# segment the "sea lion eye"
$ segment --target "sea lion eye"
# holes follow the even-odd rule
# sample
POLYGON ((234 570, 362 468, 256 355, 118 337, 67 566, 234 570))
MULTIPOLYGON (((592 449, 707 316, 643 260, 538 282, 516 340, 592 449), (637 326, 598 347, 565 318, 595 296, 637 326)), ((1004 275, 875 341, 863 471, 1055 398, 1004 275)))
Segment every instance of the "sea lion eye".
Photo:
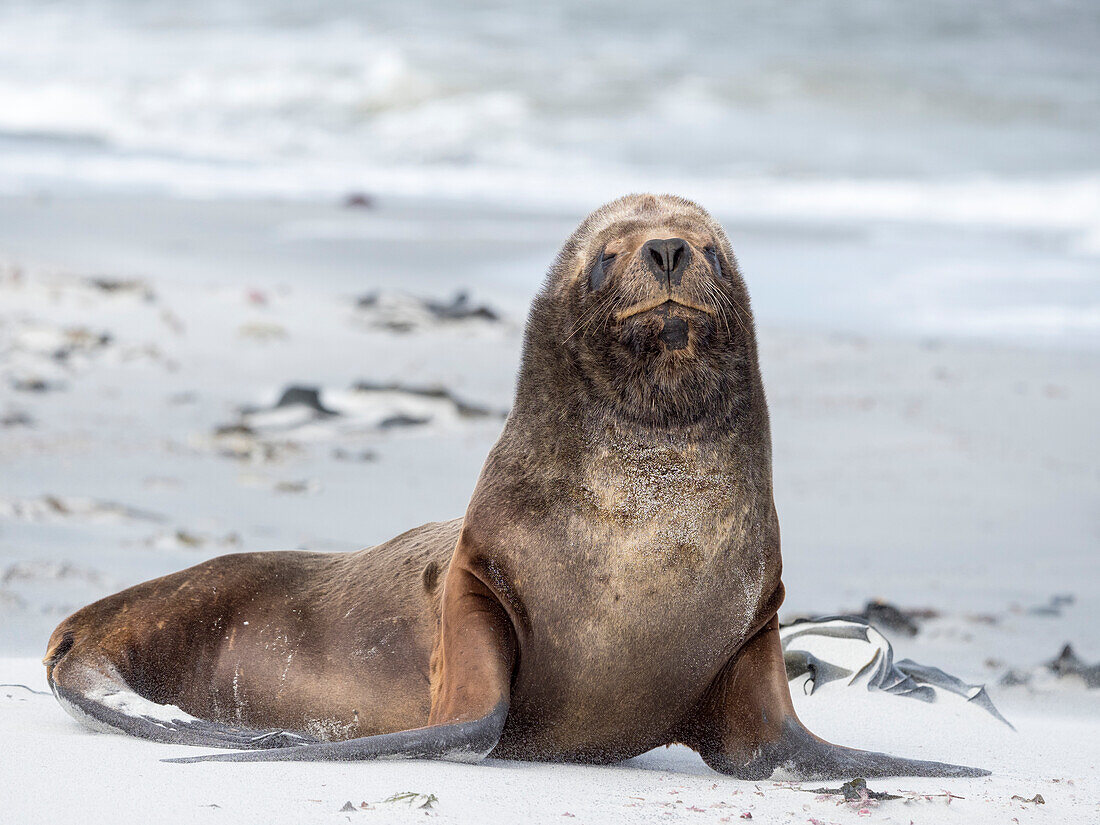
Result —
POLYGON ((590 273, 590 290, 595 291, 599 289, 605 281, 608 269, 616 258, 616 254, 610 254, 605 251, 599 255, 590 273))
POLYGON ((716 247, 712 245, 705 247, 704 251, 708 259, 711 263, 717 275, 721 275, 723 271, 716 247))

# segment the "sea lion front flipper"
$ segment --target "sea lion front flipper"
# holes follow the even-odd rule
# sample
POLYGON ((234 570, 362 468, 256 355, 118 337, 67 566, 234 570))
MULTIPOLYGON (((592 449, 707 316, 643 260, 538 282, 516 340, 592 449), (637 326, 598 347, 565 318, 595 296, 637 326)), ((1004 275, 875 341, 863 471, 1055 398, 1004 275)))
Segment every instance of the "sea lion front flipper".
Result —
POLYGON ((741 649, 711 685, 686 738, 712 769, 744 779, 757 780, 769 777, 775 769, 782 768, 800 779, 843 779, 900 776, 972 777, 989 775, 987 770, 930 761, 914 760, 834 745, 814 735, 799 721, 792 704, 779 636, 777 616, 773 618, 741 649))
POLYGON ((496 746, 508 715, 510 686, 515 653, 515 635, 506 613, 491 591, 480 580, 456 561, 452 563, 444 585, 440 643, 432 662, 432 707, 428 726, 337 742, 330 742, 277 749, 170 759, 162 761, 187 763, 206 761, 252 762, 257 761, 352 761, 395 758, 444 759, 471 762, 485 758, 496 746))

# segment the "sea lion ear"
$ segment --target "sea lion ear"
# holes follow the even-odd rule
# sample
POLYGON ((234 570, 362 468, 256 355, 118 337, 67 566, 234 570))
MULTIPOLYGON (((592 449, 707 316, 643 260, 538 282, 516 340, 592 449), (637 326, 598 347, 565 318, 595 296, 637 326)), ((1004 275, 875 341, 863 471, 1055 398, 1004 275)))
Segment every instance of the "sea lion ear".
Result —
POLYGON ((602 251, 597 257, 589 273, 589 285, 590 291, 597 291, 602 286, 606 279, 610 265, 614 260, 616 256, 602 251))

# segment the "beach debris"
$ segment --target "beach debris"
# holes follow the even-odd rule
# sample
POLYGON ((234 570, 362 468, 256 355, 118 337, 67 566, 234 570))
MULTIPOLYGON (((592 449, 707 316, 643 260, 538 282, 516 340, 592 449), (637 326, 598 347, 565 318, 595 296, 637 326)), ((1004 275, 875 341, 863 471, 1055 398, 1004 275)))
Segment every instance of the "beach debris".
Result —
POLYGON ((827 617, 801 621, 779 628, 788 679, 792 680, 809 675, 803 689, 810 694, 829 682, 847 680, 847 686, 863 683, 867 690, 875 690, 932 703, 945 693, 962 697, 969 703, 981 708, 1006 725, 1013 727, 997 710, 983 685, 971 685, 935 667, 923 665, 906 659, 894 662, 892 646, 885 636, 863 619, 856 617, 827 617))
POLYGON ((1100 663, 1089 665, 1076 654, 1071 645, 1067 643, 1063 647, 1059 655, 1049 662, 1046 666, 1048 670, 1060 678, 1071 676, 1077 676, 1083 679, 1088 688, 1093 689, 1100 687, 1100 663))
POLYGON ((262 321, 254 321, 243 324, 237 328, 238 337, 263 343, 288 339, 289 334, 285 327, 278 323, 262 321))
POLYGON ((27 377, 25 378, 13 378, 10 383, 12 389, 19 392, 36 393, 42 393, 61 390, 65 389, 65 384, 61 382, 49 381, 40 377, 27 377))
POLYGON ((0 690, 4 691, 6 698, 14 698, 14 691, 20 691, 19 701, 26 701, 25 694, 45 696, 52 696, 52 693, 48 691, 42 691, 33 689, 26 685, 17 683, 5 683, 0 685, 0 690))
POLYGON ((7 565, 0 573, 0 586, 7 586, 16 582, 51 581, 74 581, 98 586, 104 583, 103 575, 98 570, 78 567, 67 562, 45 561, 35 561, 31 562, 18 562, 7 565))
POLYGON ((0 414, 0 427, 33 427, 34 422, 30 415, 23 411, 19 410, 11 410, 4 413, 0 414))
POLYGON ((29 270, 0 263, 0 288, 21 290, 26 294, 34 294, 53 303, 74 299, 82 306, 86 306, 91 302, 120 299, 136 299, 148 303, 156 302, 157 295, 150 283, 142 278, 101 274, 89 275, 36 267, 29 270))
MULTIPOLYGON (((215 428, 210 444, 219 454, 237 459, 264 462, 274 461, 300 449, 303 442, 326 441, 431 425, 450 427, 469 420, 505 417, 505 412, 465 401, 444 387, 360 381, 347 390, 332 390, 306 385, 289 385, 283 390, 275 404, 269 407, 242 407, 238 421, 215 428)), ((344 451, 332 455, 339 460, 371 461, 375 456, 369 451, 340 447, 344 451)))
POLYGON ((375 206, 374 198, 365 192, 358 191, 354 191, 346 194, 342 202, 343 208, 364 209, 369 209, 375 206))
POLYGON ((160 312, 159 316, 162 323, 174 334, 178 336, 183 336, 186 332, 186 325, 182 318, 174 312, 167 308, 163 308, 160 312))
POLYGON ((226 548, 236 548, 241 546, 242 540, 239 534, 235 532, 230 532, 220 536, 208 534, 182 528, 152 535, 144 541, 145 546, 156 549, 168 550, 187 549, 201 549, 209 547, 226 548))
POLYGON ((1033 675, 1026 671, 1018 669, 1010 669, 1004 673, 998 681, 998 684, 1003 687, 1013 687, 1028 686, 1032 683, 1033 675))
POLYGON ((352 450, 341 447, 334 448, 331 455, 334 460, 349 462, 368 462, 376 460, 378 456, 376 452, 370 449, 352 450))
POLYGON ((301 405, 324 416, 339 415, 336 411, 329 409, 322 404, 320 398, 320 391, 317 387, 290 386, 285 389, 276 403, 275 408, 283 408, 301 405))
POLYGON ((1063 609, 1074 604, 1076 600, 1074 595, 1065 593, 1052 595, 1046 604, 1031 607, 1026 610, 1027 614, 1039 616, 1058 617, 1062 615, 1063 609))
POLYGON ((383 803, 404 803, 409 805, 409 807, 420 809, 431 809, 438 800, 435 794, 424 794, 416 792, 406 791, 394 795, 384 800, 383 803))
POLYGON ((305 493, 318 492, 321 488, 320 482, 315 479, 303 479, 305 480, 283 481, 279 481, 274 484, 272 488, 276 493, 293 494, 300 494, 305 493))
POLYGON ((378 428, 383 430, 406 427, 414 427, 429 423, 430 418, 424 417, 416 417, 403 414, 399 414, 387 418, 383 420, 378 424, 378 428))
POLYGON ((146 281, 136 278, 124 278, 105 276, 94 276, 84 279, 84 283, 89 287, 102 293, 114 296, 130 295, 152 303, 156 298, 155 292, 146 281))
POLYGON ((0 351, 4 356, 0 361, 0 381, 17 392, 41 394, 68 389, 70 379, 84 373, 92 366, 104 362, 118 364, 141 360, 155 360, 171 370, 175 365, 152 343, 120 346, 111 332, 80 325, 62 325, 20 317, 0 324, 0 351))
POLYGON ((930 802, 936 799, 944 799, 949 806, 954 799, 962 800, 966 798, 948 791, 938 793, 933 793, 909 791, 903 790, 899 792, 906 803, 921 801, 930 802))
POLYGON ((352 386, 353 391, 360 394, 380 394, 399 393, 431 400, 445 402, 452 407, 455 414, 460 418, 483 418, 493 416, 504 418, 507 414, 503 411, 494 411, 484 406, 471 403, 463 400, 449 390, 439 385, 423 386, 407 385, 395 382, 383 383, 360 381, 352 386))
POLYGON ((321 399, 322 390, 313 386, 291 385, 285 388, 274 405, 270 407, 241 407, 239 422, 217 427, 214 432, 214 444, 219 454, 237 459, 264 462, 274 461, 300 449, 290 436, 310 435, 301 431, 309 425, 340 416, 339 412, 326 406, 321 399))
POLYGON ((798 789, 807 792, 817 794, 820 801, 832 796, 838 796, 837 805, 845 805, 856 811, 859 816, 869 816, 873 808, 877 807, 884 801, 903 799, 900 795, 874 791, 870 790, 867 786, 866 780, 862 778, 856 778, 836 788, 798 789))
POLYGON ((500 320, 498 313, 486 305, 476 305, 470 302, 468 292, 459 290, 450 301, 439 301, 432 299, 423 299, 424 306, 436 319, 452 321, 458 320, 477 319, 495 323, 500 320))
POLYGON ((322 391, 319 387, 300 385, 289 385, 282 391, 274 405, 270 407, 243 407, 240 411, 241 419, 237 424, 219 428, 220 432, 227 433, 236 427, 239 432, 253 435, 280 432, 285 433, 313 423, 338 416, 340 413, 324 404, 321 399, 322 391))
POLYGON ((821 795, 841 795, 846 802, 857 802, 864 803, 870 800, 883 801, 887 800, 902 799, 900 795, 869 790, 865 778, 856 778, 836 788, 820 788, 806 791, 821 795))
POLYGON ((101 274, 93 275, 79 275, 69 272, 48 270, 37 268, 28 273, 19 267, 6 267, 0 264, 0 287, 35 287, 51 300, 72 296, 85 301, 89 298, 136 298, 145 302, 156 301, 156 293, 148 281, 141 278, 101 274))
POLYGON ((14 336, 13 344, 16 349, 46 357, 58 362, 66 362, 75 355, 96 353, 109 346, 113 339, 108 331, 95 331, 83 326, 62 327, 43 323, 29 323, 21 328, 14 336))
POLYGON ((12 286, 21 286, 24 281, 26 273, 21 266, 8 262, 0 261, 0 285, 5 287, 12 286))
POLYGON ((224 457, 257 463, 269 463, 281 460, 289 454, 298 452, 300 448, 291 441, 265 440, 260 439, 256 431, 247 425, 238 423, 216 427, 211 442, 218 454, 224 457))
POLYGON ((1058 655, 1043 665, 1030 670, 1010 669, 1001 677, 999 684, 1006 687, 1025 686, 1031 687, 1042 686, 1044 682, 1059 681, 1066 679, 1080 679, 1088 690, 1100 688, 1100 663, 1090 664, 1084 661, 1067 642, 1058 655))
MULTIPOLYGON (((917 636, 924 622, 942 617, 940 612, 933 608, 903 608, 882 599, 873 599, 866 602, 862 610, 843 612, 843 616, 861 620, 873 625, 880 630, 911 637, 917 636)), ((970 621, 987 624, 993 624, 997 621, 996 617, 980 615, 965 616, 970 621)), ((811 620, 818 617, 810 615, 793 617, 792 621, 811 620)))
POLYGON ((353 804, 349 799, 337 812, 357 812, 358 810, 353 804))
POLYGON ((22 610, 26 609, 28 606, 26 599, 16 594, 2 588, 0 588, 0 608, 22 610))
POLYGON ((1037 804, 1045 804, 1045 800, 1041 794, 1036 793, 1034 797, 1030 798, 1026 798, 1018 795, 1013 795, 1011 799, 1023 802, 1037 804))
POLYGON ((267 440, 258 438, 248 427, 218 427, 213 440, 219 455, 241 461, 260 464, 277 463, 301 452, 301 447, 296 442, 285 440, 267 440))
POLYGON ((909 637, 917 636, 919 628, 913 616, 890 603, 880 600, 873 600, 867 602, 860 616, 878 628, 896 632, 909 637))
POLYGON ((356 322, 367 326, 392 332, 409 333, 431 328, 451 326, 460 324, 466 327, 473 325, 498 325, 502 320, 498 312, 487 305, 472 302, 468 293, 460 290, 449 300, 421 297, 398 293, 385 293, 374 291, 356 299, 356 322))
POLYGON ((0 518, 31 522, 42 522, 73 519, 97 522, 147 521, 157 522, 164 521, 164 516, 113 502, 81 497, 69 497, 50 495, 28 498, 10 497, 0 497, 0 518))

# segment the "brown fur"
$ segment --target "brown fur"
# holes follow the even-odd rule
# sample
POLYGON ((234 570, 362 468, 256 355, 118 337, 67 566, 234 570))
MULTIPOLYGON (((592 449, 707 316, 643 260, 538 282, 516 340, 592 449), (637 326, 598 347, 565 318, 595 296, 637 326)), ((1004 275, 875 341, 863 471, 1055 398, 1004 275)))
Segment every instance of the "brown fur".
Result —
POLYGON ((603 761, 624 758, 679 738, 710 683, 748 637, 773 616, 781 598, 778 528, 772 503, 768 422, 746 294, 725 234, 703 210, 679 198, 647 196, 614 201, 586 219, 561 251, 531 312, 515 406, 502 436, 491 452, 470 503, 453 567, 491 555, 514 591, 495 593, 511 614, 530 617, 516 626, 521 663, 512 688, 512 708, 498 754, 603 761), (658 340, 662 319, 647 312, 619 321, 615 313, 667 294, 648 269, 640 248, 648 239, 682 237, 690 243, 692 257, 679 285, 671 293, 708 306, 713 313, 672 309, 690 321, 688 347, 668 352, 658 340), (609 243, 618 255, 599 290, 588 288, 591 270, 609 243), (722 270, 716 273, 704 250, 716 247, 722 270))
MULTIPOLYGON (((836 748, 807 733, 794 717, 778 642, 776 612, 783 598, 778 524, 772 497, 770 433, 747 293, 726 235, 704 210, 680 197, 643 195, 613 201, 586 218, 559 254, 531 311, 514 409, 488 457, 463 520, 421 527, 376 548, 348 555, 266 554, 229 556, 119 593, 74 614, 55 631, 47 659, 51 678, 64 686, 69 666, 113 667, 142 695, 207 719, 259 728, 288 728, 335 740, 425 726, 457 736, 505 708, 484 749, 502 757, 605 762, 627 758, 663 744, 686 741, 719 770, 746 776, 765 776, 778 764, 797 765, 808 775, 930 771, 950 768, 836 748), (682 268, 656 270, 646 242, 682 238, 682 268)), ((361 758, 316 746, 293 749, 288 758, 361 758)), ((378 756, 377 739, 363 739, 363 747, 378 756)))
POLYGON ((306 732, 323 739, 346 738, 418 726, 426 720, 430 706, 428 660, 438 632, 438 594, 425 592, 424 572, 446 570, 461 520, 421 526, 375 548, 348 554, 286 552, 231 554, 128 589, 83 608, 61 623, 51 637, 46 658, 48 678, 62 685, 88 667, 98 669, 109 662, 136 692, 157 703, 177 705, 196 717, 257 729, 280 728, 306 732), (362 583, 385 581, 385 587, 364 587, 362 583))

